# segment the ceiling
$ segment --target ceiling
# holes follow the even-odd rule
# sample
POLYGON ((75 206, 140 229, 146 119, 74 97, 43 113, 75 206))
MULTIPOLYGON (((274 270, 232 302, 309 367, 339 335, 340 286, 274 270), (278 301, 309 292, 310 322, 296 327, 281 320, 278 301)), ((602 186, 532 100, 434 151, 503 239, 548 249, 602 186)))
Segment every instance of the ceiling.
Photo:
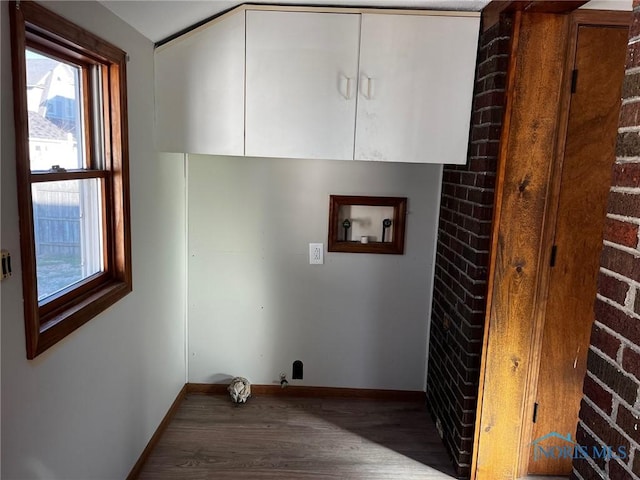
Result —
MULTIPOLYGON (((102 4, 153 42, 158 42, 199 22, 212 16, 241 4, 244 2, 225 0, 136 0, 131 1, 113 0, 101 0, 102 4)), ((421 8, 425 9, 442 10, 480 11, 489 1, 485 0, 324 0, 296 0, 278 0, 274 1, 252 0, 248 3, 298 4, 367 7, 421 8)))
MULTIPOLYGON (((99 0, 102 4, 153 42, 158 42, 208 18, 239 5, 244 2, 231 0, 99 0)), ((270 0, 248 0, 248 3, 294 4, 369 7, 416 8, 436 10, 479 11, 491 0, 270 0)), ((581 8, 612 10, 631 10, 632 0, 591 0, 581 8)))

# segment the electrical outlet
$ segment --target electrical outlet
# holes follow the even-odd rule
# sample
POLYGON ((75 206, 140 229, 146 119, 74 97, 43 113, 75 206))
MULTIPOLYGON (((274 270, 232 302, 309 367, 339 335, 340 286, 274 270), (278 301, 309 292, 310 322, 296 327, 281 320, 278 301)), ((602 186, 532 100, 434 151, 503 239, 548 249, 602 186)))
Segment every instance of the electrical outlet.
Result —
POLYGON ((309 264, 323 264, 323 243, 309 243, 309 264))

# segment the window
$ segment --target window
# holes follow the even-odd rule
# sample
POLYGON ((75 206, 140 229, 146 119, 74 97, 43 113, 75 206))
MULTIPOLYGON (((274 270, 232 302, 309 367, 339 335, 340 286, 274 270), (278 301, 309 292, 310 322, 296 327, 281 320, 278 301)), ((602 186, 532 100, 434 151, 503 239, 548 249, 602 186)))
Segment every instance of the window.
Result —
POLYGON ((34 358, 130 292, 132 288, 129 228, 129 203, 125 52, 32 2, 23 1, 10 3, 12 38, 12 57, 16 135, 16 152, 27 357, 34 358))

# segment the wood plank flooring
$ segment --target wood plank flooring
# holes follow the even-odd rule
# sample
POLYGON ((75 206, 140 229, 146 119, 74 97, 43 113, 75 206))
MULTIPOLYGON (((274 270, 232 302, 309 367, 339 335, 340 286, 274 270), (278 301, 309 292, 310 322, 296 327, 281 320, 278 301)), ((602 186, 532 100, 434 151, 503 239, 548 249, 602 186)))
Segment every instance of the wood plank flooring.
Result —
POLYGON ((227 396, 189 394, 182 404, 142 469, 139 479, 177 479, 184 480, 207 479, 321 479, 448 480, 455 477, 447 454, 425 408, 422 403, 381 400, 330 398, 301 398, 274 396, 251 397, 246 405, 234 406, 227 396))

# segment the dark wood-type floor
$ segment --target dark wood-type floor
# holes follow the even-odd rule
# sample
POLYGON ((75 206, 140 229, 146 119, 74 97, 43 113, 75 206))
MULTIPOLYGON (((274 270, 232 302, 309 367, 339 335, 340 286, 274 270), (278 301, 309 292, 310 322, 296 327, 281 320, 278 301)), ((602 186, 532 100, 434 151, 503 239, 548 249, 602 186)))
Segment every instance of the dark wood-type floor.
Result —
POLYGON ((380 400, 329 398, 300 398, 273 396, 251 397, 247 404, 235 407, 226 396, 192 394, 187 396, 144 466, 139 479, 178 479, 182 480, 205 479, 288 479, 445 480, 455 478, 448 456, 424 406, 420 403, 380 400))

